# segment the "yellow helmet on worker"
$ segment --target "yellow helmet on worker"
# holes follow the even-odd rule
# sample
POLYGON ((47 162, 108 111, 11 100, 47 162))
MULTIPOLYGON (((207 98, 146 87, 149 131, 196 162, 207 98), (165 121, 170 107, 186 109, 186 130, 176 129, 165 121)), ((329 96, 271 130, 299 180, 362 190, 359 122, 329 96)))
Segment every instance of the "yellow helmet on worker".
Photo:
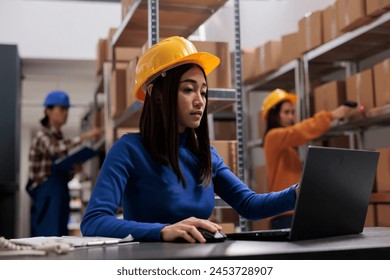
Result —
POLYGON ((174 36, 165 39, 152 46, 140 57, 135 70, 135 85, 133 94, 138 100, 143 101, 145 100, 146 90, 147 86, 158 76, 164 72, 177 66, 188 63, 193 63, 202 67, 206 75, 213 71, 219 64, 220 60, 217 56, 204 52, 198 52, 194 45, 188 40, 182 37, 174 36))
POLYGON ((297 100, 297 96, 295 94, 289 93, 282 89, 275 89, 264 99, 261 110, 263 119, 266 119, 268 114, 269 110, 278 104, 283 101, 288 101, 295 105, 297 100))

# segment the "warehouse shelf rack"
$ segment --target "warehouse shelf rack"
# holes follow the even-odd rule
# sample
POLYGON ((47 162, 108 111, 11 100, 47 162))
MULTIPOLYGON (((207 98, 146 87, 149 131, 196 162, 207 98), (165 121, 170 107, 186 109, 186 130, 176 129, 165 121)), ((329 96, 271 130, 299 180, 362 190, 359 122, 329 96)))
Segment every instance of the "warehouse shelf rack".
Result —
MULTIPOLYGON (((233 105, 236 101, 235 90, 233 89, 209 89, 209 95, 208 112, 211 113, 217 112, 233 105)), ((130 127, 134 127, 138 126, 139 117, 143 103, 138 101, 137 101, 129 107, 125 111, 121 116, 114 120, 114 128, 117 128, 121 126, 130 127)))
MULTIPOLYGON (((137 126, 141 111, 142 103, 137 101, 115 120, 110 117, 110 108, 109 87, 111 76, 115 63, 115 55, 114 48, 122 46, 131 47, 142 47, 147 41, 149 47, 158 42, 158 38, 163 38, 175 35, 188 37, 215 12, 225 4, 228 0, 191 0, 184 2, 176 0, 151 0, 145 1, 135 0, 111 39, 111 45, 113 56, 113 63, 104 62, 102 78, 98 77, 95 96, 102 92, 105 97, 105 122, 105 133, 104 142, 106 151, 109 150, 116 138, 116 130, 120 127, 137 126)), ((234 7, 234 40, 235 44, 234 57, 234 89, 209 88, 209 97, 208 110, 211 115, 234 105, 236 106, 235 114, 237 137, 237 169, 239 178, 244 181, 244 129, 242 107, 242 92, 240 31, 239 18, 239 0, 234 0, 234 7)), ((216 208, 222 208, 228 207, 224 201, 216 197, 216 208)), ((240 228, 244 230, 248 229, 247 221, 240 217, 240 228)), ((97 105, 97 96, 94 101, 97 105)))
POLYGON ((377 107, 366 110, 364 113, 358 115, 355 120, 348 121, 341 123, 333 128, 332 128, 330 132, 347 131, 359 131, 370 128, 378 126, 390 126, 390 104, 381 107, 377 107))
POLYGON ((390 52, 390 12, 387 12, 370 23, 354 30, 346 33, 304 54, 302 58, 305 90, 305 105, 306 117, 310 116, 310 102, 309 98, 311 90, 311 81, 326 77, 341 70, 345 70, 345 78, 359 71, 365 64, 370 66, 389 56, 390 52))
MULTIPOLYGON (((336 38, 304 54, 301 59, 294 60, 282 66, 278 69, 270 74, 264 75, 254 82, 249 83, 245 88, 247 93, 257 90, 264 90, 269 91, 276 88, 295 88, 299 96, 301 107, 296 109, 301 113, 301 118, 305 118, 310 116, 310 103, 311 81, 321 79, 325 80, 330 77, 341 74, 343 79, 355 73, 365 66, 371 66, 386 57, 390 56, 390 12, 387 12, 370 23, 347 33, 343 34, 336 38)), ((366 129, 375 124, 387 124, 388 115, 387 106, 380 108, 373 108, 365 113, 364 119, 354 120, 348 122, 344 122, 332 128, 328 135, 339 135, 346 131, 361 131, 361 129, 366 129)), ((261 143, 261 139, 256 139, 248 142, 247 148, 259 147, 261 143)), ((359 147, 364 146, 359 143, 359 147)))
MULTIPOLYGON (((389 11, 371 22, 352 31, 341 35, 333 40, 322 45, 304 54, 302 59, 304 74, 305 96, 304 106, 306 112, 310 112, 310 105, 311 81, 321 79, 325 79, 337 72, 345 78, 377 63, 385 58, 390 56, 390 13, 389 11)), ((352 118, 351 121, 342 123, 332 128, 327 135, 345 134, 345 131, 349 131, 350 143, 355 143, 354 138, 356 138, 357 148, 364 148, 363 137, 363 132, 377 123, 384 124, 388 115, 386 108, 374 108, 367 111, 359 119, 352 118)), ((350 147, 354 148, 355 144, 350 147)), ((310 113, 305 115, 310 116, 310 113)))
MULTIPOLYGON (((155 44, 160 36, 165 37, 176 35, 187 37, 191 34, 215 12, 225 4, 227 0, 214 0, 186 1, 185 5, 181 1, 171 0, 162 0, 158 1, 154 0, 142 1, 138 0, 133 3, 113 37, 111 42, 112 48, 123 45, 140 47, 147 41, 150 45, 155 44), (193 15, 188 18, 188 14, 193 15)), ((105 113, 106 149, 110 148, 116 136, 116 129, 121 126, 130 127, 137 127, 142 107, 142 103, 137 101, 128 108, 119 117, 114 120, 110 118, 110 104, 109 95, 106 94, 106 109, 105 113)), ((209 89, 209 113, 217 112, 230 106, 236 102, 236 90, 232 89, 209 89)), ((111 65, 106 65, 103 74, 104 94, 109 92, 108 87, 112 69, 108 69, 111 65)), ((112 61, 115 63, 115 56, 112 61)))
MULTIPOLYGON (((300 94, 299 100, 301 105, 297 110, 301 113, 301 118, 310 117, 310 98, 312 82, 325 82, 329 80, 343 80, 349 76, 370 67, 386 58, 390 57, 390 11, 354 30, 343 34, 336 38, 302 55, 302 57, 281 67, 275 71, 262 77, 256 81, 246 85, 246 92, 249 93, 256 90, 271 90, 279 87, 284 88, 297 88, 296 92, 300 94)), ((350 147, 355 149, 355 137, 357 144, 357 148, 364 148, 363 135, 364 131, 381 126, 390 126, 390 104, 385 106, 368 109, 361 113, 353 116, 348 120, 337 123, 327 134, 315 141, 335 136, 345 135, 349 136, 350 147)), ((386 193, 372 193, 371 204, 390 204, 390 196, 386 193)), ((261 147, 262 139, 257 139, 246 142, 247 149, 261 147)))
POLYGON ((184 37, 189 36, 214 13, 222 7, 228 0, 192 0, 188 1, 172 0, 149 1, 145 0, 135 0, 123 20, 120 26, 114 34, 112 42, 112 46, 119 46, 124 45, 126 46, 141 47, 149 38, 149 42, 152 28, 156 30, 158 26, 159 37, 164 38, 177 35, 184 37), (148 23, 155 23, 154 28, 148 23), (151 11, 155 11, 152 17, 151 11))

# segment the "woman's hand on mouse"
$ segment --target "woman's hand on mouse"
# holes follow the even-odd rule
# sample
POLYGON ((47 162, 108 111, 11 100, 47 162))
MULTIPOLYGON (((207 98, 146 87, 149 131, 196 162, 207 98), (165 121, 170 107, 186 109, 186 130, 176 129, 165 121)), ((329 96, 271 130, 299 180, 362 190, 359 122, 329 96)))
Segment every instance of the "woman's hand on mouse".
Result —
POLYGON ((206 241, 202 235, 197 229, 198 227, 203 228, 211 232, 217 232, 218 230, 222 230, 222 227, 215 223, 203 219, 199 219, 194 217, 191 217, 171 225, 165 227, 160 231, 162 241, 174 241, 178 239, 183 239, 190 243, 197 243, 195 242, 205 243, 206 241))

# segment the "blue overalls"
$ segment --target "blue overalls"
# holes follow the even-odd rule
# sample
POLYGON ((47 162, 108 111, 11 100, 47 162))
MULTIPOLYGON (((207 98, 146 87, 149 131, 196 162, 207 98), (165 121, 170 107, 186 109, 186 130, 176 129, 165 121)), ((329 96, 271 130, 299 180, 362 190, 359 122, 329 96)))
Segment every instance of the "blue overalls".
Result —
POLYGON ((47 181, 31 190, 28 191, 32 199, 32 204, 30 221, 31 231, 31 236, 59 236, 68 235, 68 231, 67 226, 69 217, 70 209, 69 205, 70 199, 67 174, 53 168, 53 172, 47 181))

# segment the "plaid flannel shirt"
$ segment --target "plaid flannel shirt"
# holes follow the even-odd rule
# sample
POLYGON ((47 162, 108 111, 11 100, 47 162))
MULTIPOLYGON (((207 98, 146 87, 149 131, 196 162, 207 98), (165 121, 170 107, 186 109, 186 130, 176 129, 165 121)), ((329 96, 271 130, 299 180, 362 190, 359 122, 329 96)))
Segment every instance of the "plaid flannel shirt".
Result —
POLYGON ((54 129, 46 127, 42 127, 37 133, 32 142, 29 154, 29 178, 32 182, 31 188, 34 188, 41 184, 45 182, 51 174, 53 161, 56 158, 63 156, 67 154, 69 149, 73 148, 81 143, 80 136, 72 139, 63 139, 63 135, 61 131, 57 131, 54 129))

